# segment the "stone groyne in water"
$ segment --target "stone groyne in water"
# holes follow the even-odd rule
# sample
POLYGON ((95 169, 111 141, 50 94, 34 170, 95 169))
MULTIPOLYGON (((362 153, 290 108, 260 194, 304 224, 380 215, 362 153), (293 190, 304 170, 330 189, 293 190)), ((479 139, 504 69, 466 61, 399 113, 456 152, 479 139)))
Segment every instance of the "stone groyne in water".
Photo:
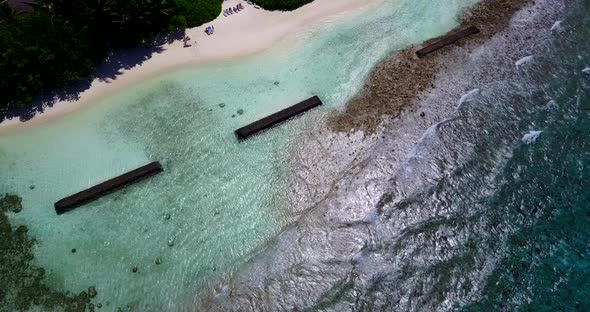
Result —
POLYGON ((138 182, 163 171, 163 167, 159 162, 155 161, 143 166, 125 173, 72 195, 58 201, 54 204, 56 212, 58 215, 72 210, 85 204, 98 199, 134 183, 138 182))
MULTIPOLYGON (((94 285, 98 293, 93 303, 109 310, 154 311, 208 310, 187 305, 203 284, 233 270, 231 264, 251 261, 249 251, 267 244, 284 224, 272 224, 289 212, 282 198, 285 178, 292 179, 294 223, 245 271, 216 289, 210 311, 234 303, 229 310, 287 310, 313 308, 346 311, 357 301, 356 310, 384 307, 383 298, 399 309, 436 306, 444 298, 460 301, 470 295, 444 290, 454 281, 458 290, 482 286, 471 262, 451 261, 469 250, 475 256, 480 250, 469 246, 486 246, 495 256, 503 255, 482 239, 469 209, 451 206, 447 203, 475 202, 450 194, 440 180, 461 191, 457 181, 447 178, 468 170, 452 170, 470 159, 470 151, 494 160, 495 150, 512 142, 520 145, 526 134, 537 133, 536 147, 550 137, 550 131, 536 124, 525 129, 511 119, 523 111, 495 103, 506 98, 497 95, 488 101, 481 98, 487 94, 513 94, 512 83, 499 83, 515 75, 528 75, 524 69, 537 67, 538 54, 544 54, 542 39, 551 37, 549 29, 556 17, 538 18, 534 37, 514 49, 515 36, 525 40, 532 20, 527 14, 539 14, 539 10, 522 11, 514 18, 512 33, 470 51, 462 51, 472 39, 436 52, 456 51, 433 78, 435 88, 421 95, 421 100, 407 101, 397 118, 384 118, 369 106, 354 118, 366 116, 379 120, 372 132, 364 131, 332 131, 322 121, 319 109, 240 145, 231 132, 244 124, 279 109, 264 98, 283 98, 286 105, 318 93, 330 108, 345 101, 388 47, 400 47, 443 34, 436 30, 451 29, 458 11, 476 0, 440 2, 389 1, 391 9, 332 34, 305 44, 304 53, 279 64, 284 70, 275 77, 274 63, 264 59, 265 71, 260 74, 258 63, 241 67, 246 77, 227 78, 237 71, 228 65, 220 78, 208 70, 145 86, 150 92, 132 91, 132 99, 113 98, 112 109, 91 108, 82 119, 73 115, 62 123, 10 139, 0 140, 3 178, 0 185, 4 192, 21 194, 24 208, 19 214, 7 213, 14 226, 25 224, 36 239, 34 262, 47 271, 47 285, 78 293, 94 285), (161 159, 168 172, 150 182, 92 203, 83 212, 57 217, 50 205, 57 199, 144 163, 150 159, 161 159), (487 116, 485 121, 461 117, 432 128, 419 145, 427 147, 412 151, 428 127, 455 116, 487 116), (420 199, 420 185, 440 185, 430 197, 420 199), (486 121, 502 120, 503 125, 514 128, 510 134, 487 125, 486 121), (293 138, 293 130, 305 132, 296 143, 283 141, 280 137, 293 138), (412 156, 437 161, 417 163, 405 160, 412 156), (508 138, 508 143, 495 139, 481 140, 491 134, 508 138), (466 274, 455 274, 455 263, 461 263, 466 274), (456 104, 464 94, 463 109, 455 114, 456 104), (250 94, 252 105, 244 107, 243 94, 250 94), (439 205, 428 204, 427 198, 441 199, 439 205), (297 68, 314 68, 315 76, 297 68), (489 111, 473 110, 479 102, 489 111), (308 59, 325 67, 306 65, 308 59), (344 74, 331 77, 336 67, 344 74), (430 303, 419 302, 420 298, 434 298, 430 303), (424 247, 430 244, 441 249, 433 251, 424 247), (290 147, 295 153, 282 156, 290 147), (297 126, 309 121, 308 129, 297 126), (399 205, 398 195, 407 200, 399 205), (294 161, 290 167, 283 159, 294 161), (379 255, 389 263, 379 262, 379 255), (228 89, 244 92, 221 92, 228 89)), ((474 187, 490 181, 485 175, 496 172, 493 161, 470 182, 474 187)), ((501 218, 480 228, 515 228, 501 218)), ((557 98, 550 107, 565 107, 570 102, 557 98)), ((530 96, 530 91, 519 89, 520 94, 530 96)), ((393 95, 377 89, 385 98, 393 95)), ((562 9, 556 1, 554 14, 562 9)), ((378 87, 390 83, 374 81, 378 87)))
MULTIPOLYGON (((337 131, 346 132, 352 129, 362 130, 368 133, 374 133, 383 122, 399 116, 403 111, 417 106, 418 101, 428 95, 432 91, 444 87, 436 84, 437 76, 447 75, 455 69, 464 67, 464 62, 457 59, 468 57, 469 51, 475 49, 507 27, 514 13, 531 1, 525 0, 502 0, 500 1, 483 1, 471 10, 463 14, 461 24, 457 29, 471 25, 478 27, 481 33, 444 48, 425 58, 420 58, 414 53, 421 48, 417 46, 411 46, 390 57, 377 65, 368 78, 362 90, 348 102, 343 111, 333 115, 329 121, 330 127, 337 131)), ((506 49, 516 53, 520 52, 532 35, 524 27, 515 31, 513 40, 506 43, 506 49)), ((486 73, 486 68, 480 68, 478 74, 481 78, 490 81, 501 79, 502 72, 497 71, 486 73)), ((454 95, 465 92, 454 87, 450 90, 446 89, 442 92, 454 95)), ((462 80, 462 76, 455 79, 462 80)), ((494 56, 489 54, 490 59, 494 56)))
POLYGON ((270 128, 297 116, 297 115, 301 114, 322 104, 321 100, 316 96, 307 99, 256 121, 238 129, 234 133, 239 140, 243 140, 260 132, 270 128))
MULTIPOLYGON (((577 71, 573 78, 582 80, 578 57, 570 54, 562 61, 555 57, 561 53, 584 50, 576 39, 575 26, 554 24, 568 10, 564 0, 540 1, 485 1, 464 16, 464 20, 481 28, 482 34, 455 47, 444 49, 417 63, 413 47, 379 64, 369 78, 364 89, 338 114, 327 120, 329 127, 314 125, 313 130, 301 138, 296 154, 293 198, 306 198, 297 205, 302 217, 283 232, 263 253, 231 280, 220 285, 195 310, 228 311, 255 311, 316 310, 331 311, 428 310, 450 310, 467 306, 481 299, 487 289, 486 282, 495 268, 501 265, 506 241, 517 229, 518 225, 535 219, 535 212, 523 211, 512 220, 505 211, 514 205, 508 199, 518 194, 507 185, 503 172, 510 164, 511 156, 520 152, 521 138, 545 111, 545 102, 561 97, 571 103, 572 89, 560 85, 550 90, 545 86, 560 83, 577 71), (545 55, 545 65, 529 68, 514 65, 521 59, 532 54, 545 55), (333 164, 321 160, 339 158, 333 164), (502 209, 495 211, 492 202, 502 209), (555 74, 548 78, 545 70, 555 74)), ((520 302, 505 300, 499 308, 515 309, 520 302)))

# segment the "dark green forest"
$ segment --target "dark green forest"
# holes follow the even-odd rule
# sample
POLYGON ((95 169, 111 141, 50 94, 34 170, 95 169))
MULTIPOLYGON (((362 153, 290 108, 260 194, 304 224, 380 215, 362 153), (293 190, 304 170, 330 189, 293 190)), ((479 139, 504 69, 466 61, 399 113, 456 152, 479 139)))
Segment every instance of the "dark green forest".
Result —
POLYGON ((212 20, 221 13, 221 2, 216 0, 40 0, 35 5, 32 11, 17 13, 5 3, 0 6, 0 89, 2 96, 0 112, 28 105, 35 96, 81 80, 90 75, 96 64, 104 60, 109 51, 143 45, 153 42, 156 35, 163 32, 172 32, 188 27, 193 27, 212 20))
MULTIPOLYGON (((181 39, 184 28, 197 26, 215 19, 221 12, 221 0, 36 0, 30 10, 17 12, 10 7, 7 2, 0 4, 0 93, 2 97, 0 104, 0 120, 10 111, 29 109, 40 95, 56 92, 56 89, 76 83, 103 76, 90 76, 97 65, 106 60, 110 52, 129 48, 154 46, 154 40, 165 34, 170 39, 181 39)), ((256 3, 267 10, 292 10, 312 0, 257 0, 256 3)), ((148 53, 144 58, 150 58, 148 53)))
POLYGON ((304 5, 313 1, 314 0, 255 0, 254 2, 264 9, 269 10, 273 10, 288 11, 296 9, 304 5))

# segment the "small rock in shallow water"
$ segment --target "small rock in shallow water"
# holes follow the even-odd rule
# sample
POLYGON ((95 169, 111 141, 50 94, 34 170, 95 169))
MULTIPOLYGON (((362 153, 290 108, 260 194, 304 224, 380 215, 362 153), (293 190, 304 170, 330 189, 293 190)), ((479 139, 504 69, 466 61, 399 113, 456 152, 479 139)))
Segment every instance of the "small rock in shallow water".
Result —
POLYGON ((225 103, 222 103, 218 104, 218 106, 222 108, 225 107, 225 103))
POLYGON ((425 112, 421 112, 420 115, 420 117, 425 117, 426 113, 425 115, 425 112))
POLYGON ((88 290, 88 294, 90 298, 94 298, 97 294, 97 292, 95 288, 96 287, 89 287, 88 290))
POLYGON ((102 308, 102 303, 98 303, 97 306, 99 309, 102 308))
POLYGON ((160 257, 157 257, 155 260, 155 264, 158 265, 162 263, 162 261, 160 257))
POLYGON ((276 86, 277 86, 281 83, 279 81, 275 81, 274 84, 276 86))
POLYGON ((136 266, 135 266, 132 268, 132 272, 135 273, 139 272, 138 271, 138 267, 136 266))
POLYGON ((230 117, 235 118, 237 116, 234 114, 230 117))
POLYGON ((244 110, 242 109, 238 109, 237 112, 237 114, 242 115, 244 112, 244 110))
POLYGON ((165 220, 169 220, 171 217, 170 213, 166 213, 164 216, 164 218, 165 220))
POLYGON ((35 185, 31 185, 29 188, 32 190, 35 189, 35 185))
POLYGON ((169 247, 173 247, 174 245, 174 240, 173 239, 169 239, 167 244, 168 244, 169 247))
POLYGON ((73 253, 76 253, 77 249, 76 251, 76 248, 74 248, 70 251, 73 253))

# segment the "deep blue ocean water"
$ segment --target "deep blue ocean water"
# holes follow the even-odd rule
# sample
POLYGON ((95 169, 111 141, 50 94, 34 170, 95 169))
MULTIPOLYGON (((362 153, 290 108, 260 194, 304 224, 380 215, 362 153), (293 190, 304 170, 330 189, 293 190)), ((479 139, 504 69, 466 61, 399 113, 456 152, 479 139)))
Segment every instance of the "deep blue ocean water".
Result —
POLYGON ((558 35, 550 52, 542 56, 533 64, 528 77, 538 87, 536 95, 539 102, 550 98, 547 106, 530 115, 525 122, 541 132, 536 140, 516 148, 501 174, 502 185, 493 196, 485 199, 488 210, 483 215, 490 219, 490 231, 502 231, 508 227, 511 232, 506 243, 498 249, 505 254, 486 282, 482 298, 467 307, 468 311, 502 310, 549 311, 588 311, 590 307, 590 73, 585 70, 590 64, 590 31, 590 4, 586 1, 580 3, 568 19, 567 29, 558 35))
POLYGON ((554 26, 552 39, 545 43, 544 49, 518 63, 519 73, 516 77, 482 86, 465 97, 454 117, 433 127, 418 146, 416 154, 426 156, 407 163, 413 175, 392 178, 392 191, 381 214, 385 219, 377 228, 381 237, 367 248, 368 252, 358 266, 362 272, 370 272, 370 286, 366 286, 360 310, 560 311, 590 311, 590 40, 590 3, 586 1, 571 2, 567 18, 554 26), (409 196, 408 185, 429 185, 409 196))
MULTIPOLYGON (((453 117, 428 130, 406 163, 405 172, 388 177, 389 189, 373 210, 370 220, 350 225, 318 222, 317 228, 301 227, 301 232, 312 229, 322 238, 314 242, 313 233, 300 233, 302 250, 306 248, 313 257, 297 259, 284 279, 263 290, 263 294, 245 293, 248 306, 280 311, 297 306, 306 306, 313 311, 577 311, 590 311, 590 40, 590 3, 586 1, 571 2, 573 7, 544 49, 519 65, 519 76, 482 86, 465 98, 453 117), (352 259, 322 259, 322 249, 359 238, 367 240, 352 259), (294 298, 298 286, 311 294, 306 298, 294 298), (325 293, 318 290, 322 285, 331 285, 325 293), (362 237, 365 230, 371 235, 362 237)), ((148 310, 163 306, 179 310, 185 307, 184 297, 178 302, 163 302, 182 289, 190 289, 194 278, 208 276, 217 259, 244 256, 232 250, 222 250, 208 262, 196 259, 205 268, 192 276, 195 266, 187 255, 199 255, 195 246, 208 250, 214 249, 193 239, 203 227, 194 226, 196 219, 206 225, 218 215, 210 210, 207 219, 197 214, 194 220, 176 216, 192 208, 200 193, 187 188, 189 196, 174 198, 183 209, 170 209, 173 221, 166 223, 159 205, 151 213, 148 225, 173 224, 164 231, 147 232, 140 223, 125 227, 114 222, 109 223, 132 232, 134 239, 154 241, 155 248, 143 248, 127 257, 113 257, 117 265, 111 265, 90 248, 81 248, 74 239, 55 251, 74 259, 69 250, 78 247, 77 258, 87 257, 88 266, 116 267, 118 273, 104 277, 103 285, 110 285, 117 274, 125 277, 123 284, 135 281, 136 310, 148 310), (165 244, 170 237, 177 237, 174 257, 164 258, 164 264, 158 268, 153 262, 161 250, 172 250, 165 244), (129 270, 136 262, 141 265, 146 281, 141 283, 129 270), (190 268, 166 271, 168 263, 178 263, 190 268), (156 295, 150 295, 151 306, 144 302, 148 284, 156 295), (174 231, 183 226, 188 230, 179 234, 174 231)), ((158 120, 169 114, 155 115, 149 124, 136 121, 117 129, 131 137, 139 137, 163 124, 171 133, 158 133, 157 141, 174 141, 174 134, 190 130, 191 115, 180 116, 174 121, 158 120)), ((200 153, 189 154, 185 152, 196 139, 178 140, 176 149, 165 149, 170 155, 169 171, 190 166, 200 153)), ((95 222, 91 216, 71 224, 72 233, 84 236, 95 222)), ((115 249, 110 241, 117 241, 116 233, 103 237, 93 234, 106 243, 98 246, 119 255, 130 248, 115 249)), ((261 280, 278 263, 291 255, 271 255, 259 276, 261 280)), ((207 176, 201 171, 192 176, 179 175, 179 180, 201 187, 199 177, 207 176)), ((67 289, 68 281, 55 272, 47 271, 54 284, 67 289)), ((43 188, 42 181, 18 181, 21 189, 30 193, 29 185, 37 183, 36 193, 43 188)), ((130 202, 149 199, 149 191, 131 192, 130 202)), ((122 287, 113 291, 124 302, 131 295, 122 287)), ((32 224, 30 232, 41 238, 41 246, 48 241, 35 229, 41 222, 32 224)), ((221 111, 216 101, 200 114, 221 111)), ((264 211, 243 220, 263 222, 264 211)), ((236 211, 242 211, 244 196, 234 199, 236 211)), ((144 97, 137 104, 166 102, 155 96, 156 101, 144 97)), ((97 205, 119 207, 114 197, 97 205)), ((63 266, 57 257, 45 256, 57 267, 63 266)), ((221 228, 235 230, 235 223, 219 223, 221 228)), ((263 150, 272 150, 273 145, 260 140, 263 150)), ((56 228, 67 226, 69 218, 56 223, 56 228)), ((200 198, 202 208, 214 200, 200 198)), ((234 310, 248 310, 247 306, 233 305, 234 310)), ((158 154, 153 143, 145 150, 158 154)), ((219 173, 212 169, 211 177, 220 177, 219 173)), ((246 237, 242 232, 228 237, 246 237)), ((97 279, 87 279, 85 286, 97 279)), ((236 249, 243 244, 235 240, 236 249)), ((270 253, 276 251, 270 242, 270 253)), ((120 119, 129 117, 119 112, 120 119)))
MULTIPOLYGON (((388 152, 394 147, 381 143, 333 189, 334 195, 316 206, 310 216, 281 234, 271 249, 235 287, 211 301, 215 311, 267 310, 352 311, 590 311, 590 40, 590 2, 571 1, 566 16, 551 29, 538 29, 547 34, 532 54, 510 64, 516 70, 492 82, 472 82, 478 88, 465 93, 456 110, 450 117, 430 127, 394 173, 387 171, 388 152)), ((545 9, 551 10, 551 1, 546 1, 545 9)), ((394 132, 392 141, 400 139, 394 132)))

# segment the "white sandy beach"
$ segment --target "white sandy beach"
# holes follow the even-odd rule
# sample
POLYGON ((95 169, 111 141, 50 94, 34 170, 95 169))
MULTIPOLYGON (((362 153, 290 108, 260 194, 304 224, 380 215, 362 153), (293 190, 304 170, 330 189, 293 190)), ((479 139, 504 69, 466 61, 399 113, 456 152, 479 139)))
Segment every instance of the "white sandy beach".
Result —
POLYGON ((118 91, 133 84, 179 68, 243 57, 264 51, 272 47, 283 46, 295 40, 298 35, 334 18, 358 14, 379 4, 383 0, 317 0, 294 11, 288 12, 272 12, 258 9, 239 0, 228 0, 223 3, 223 9, 233 7, 241 1, 246 9, 226 17, 222 14, 215 20, 199 27, 187 29, 186 33, 191 39, 192 47, 184 47, 181 40, 162 46, 164 52, 155 54, 140 65, 127 70, 122 70, 114 80, 94 80, 90 88, 81 93, 79 100, 58 102, 26 122, 22 122, 15 118, 0 123, 0 134, 54 120, 80 108, 98 98, 118 91), (211 25, 215 26, 215 33, 209 36, 204 32, 204 28, 211 25))

